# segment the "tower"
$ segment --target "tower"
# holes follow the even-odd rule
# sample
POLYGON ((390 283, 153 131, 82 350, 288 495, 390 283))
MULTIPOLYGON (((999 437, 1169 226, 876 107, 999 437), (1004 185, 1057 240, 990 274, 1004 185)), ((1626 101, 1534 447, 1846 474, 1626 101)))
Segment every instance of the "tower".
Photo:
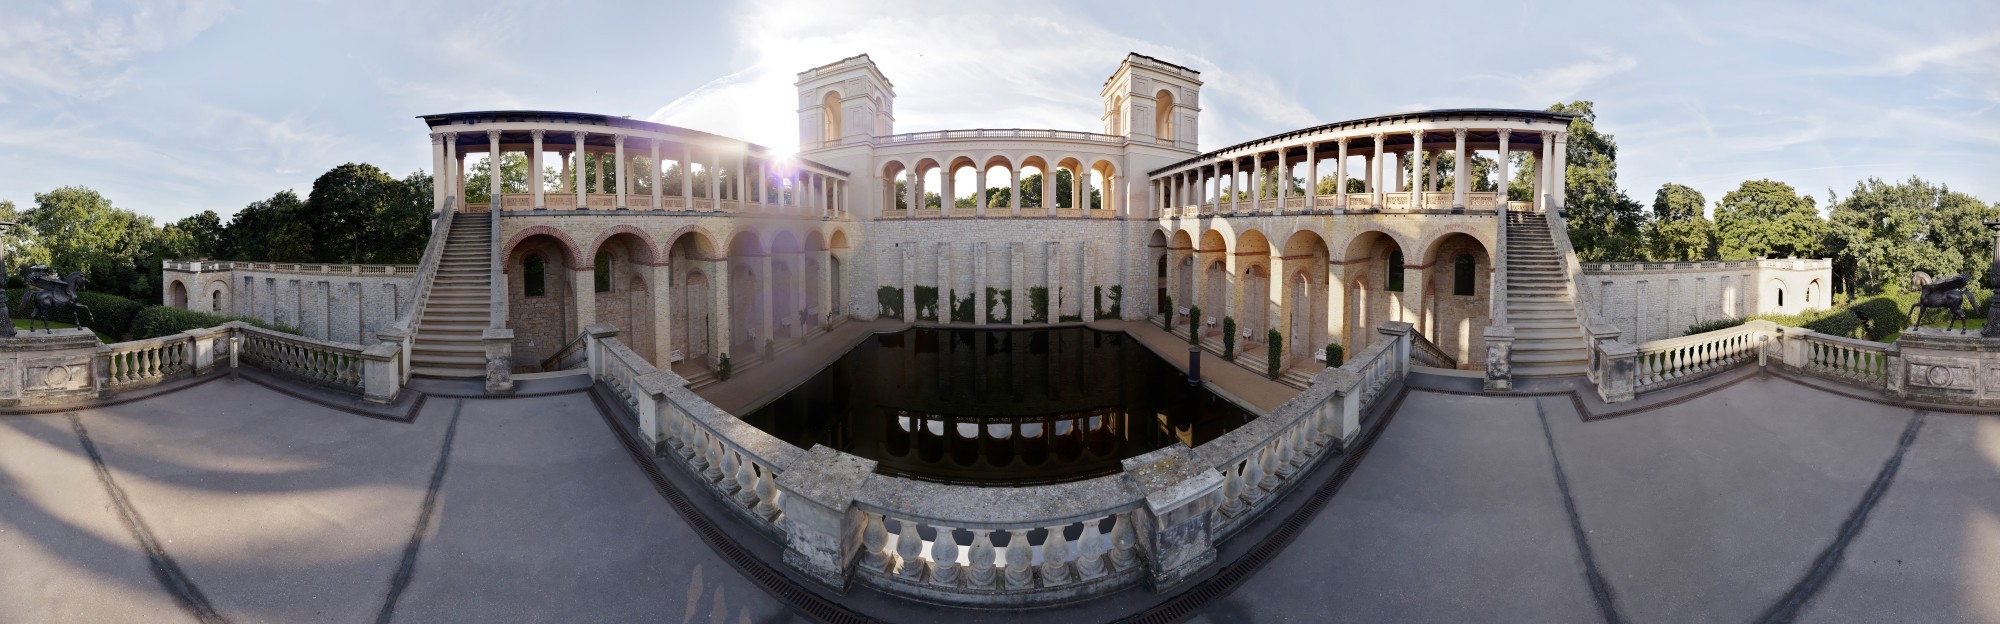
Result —
POLYGON ((1152 145, 1189 152, 1197 151, 1200 79, 1197 71, 1136 53, 1130 53, 1106 82, 1100 95, 1104 105, 1104 133, 1127 136, 1134 144, 1152 145))
POLYGON ((805 153, 849 145, 866 144, 873 138, 893 134, 893 86, 865 53, 801 72, 796 82, 799 96, 799 151, 805 153))

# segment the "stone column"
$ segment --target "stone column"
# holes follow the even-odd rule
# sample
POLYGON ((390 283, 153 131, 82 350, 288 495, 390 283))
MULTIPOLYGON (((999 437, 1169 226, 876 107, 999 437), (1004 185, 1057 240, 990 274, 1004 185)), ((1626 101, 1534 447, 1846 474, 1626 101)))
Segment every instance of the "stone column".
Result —
MULTIPOLYGON (((1427 171, 1427 166, 1425 162, 1425 152, 1423 146, 1425 133, 1421 131, 1412 131, 1413 148, 1410 153, 1412 160, 1409 168, 1414 178, 1414 184, 1407 189, 1411 192, 1411 208, 1419 210, 1426 208, 1424 192, 1427 188, 1425 184, 1427 171)), ((1399 166, 1398 170, 1400 176, 1403 168, 1399 166)))
POLYGON ((1318 158, 1316 152, 1317 142, 1309 142, 1306 149, 1307 169, 1307 175, 1303 187, 1305 193, 1304 204, 1304 209, 1309 212, 1317 209, 1318 158))
POLYGON ((1382 208, 1384 199, 1382 186, 1385 179, 1381 168, 1386 166, 1385 135, 1378 133, 1372 135, 1374 143, 1374 152, 1370 155, 1368 163, 1370 180, 1367 188, 1372 194, 1372 208, 1378 211, 1382 208))
POLYGON ((985 295, 985 291, 988 283, 987 278, 988 271, 987 242, 974 242, 972 251, 974 303, 975 312, 974 321, 977 325, 986 325, 988 321, 988 307, 985 295))
POLYGON ((708 198, 714 211, 719 212, 723 210, 721 194, 720 176, 720 151, 711 154, 710 162, 707 172, 709 173, 708 198))
POLYGON ((1266 177, 1262 162, 1261 153, 1251 155, 1253 160, 1251 182, 1252 189, 1251 196, 1251 214, 1259 214, 1263 209, 1261 202, 1265 197, 1262 195, 1264 191, 1263 186, 1266 177))
POLYGON ((617 210, 628 210, 627 197, 629 193, 629 179, 624 144, 625 135, 613 134, 615 167, 615 189, 616 193, 615 206, 617 210))
POLYGON ((438 178, 443 181, 445 197, 451 198, 455 197, 459 199, 457 209, 464 210, 464 202, 460 187, 461 183, 457 169, 462 169, 462 164, 457 149, 456 132, 443 133, 442 139, 445 152, 444 161, 440 166, 438 178))
POLYGON ((904 190, 906 218, 913 218, 915 211, 918 207, 920 198, 919 192, 920 178, 916 175, 915 170, 909 170, 905 172, 909 177, 904 190))
MULTIPOLYGON (((733 344, 730 306, 733 299, 730 283, 731 262, 725 257, 711 261, 708 270, 711 277, 712 291, 710 306, 710 327, 709 346, 711 365, 717 364, 720 357, 728 355, 733 344)), ((727 253, 726 249, 721 253, 727 253)))
POLYGON ((580 267, 573 271, 573 291, 575 298, 576 322, 569 333, 571 338, 596 321, 595 314, 596 292, 594 286, 594 262, 586 257, 580 267))
POLYGON ((768 161, 759 161, 757 168, 758 172, 755 199, 760 211, 771 211, 770 191, 772 186, 768 161))
POLYGON ((1343 211, 1347 209, 1348 147, 1348 138, 1340 136, 1337 140, 1336 187, 1336 209, 1343 211))
POLYGON ((648 279, 652 300, 655 347, 652 354, 652 360, 658 369, 666 370, 671 366, 673 305, 671 294, 671 269, 667 260, 663 259, 650 267, 648 279))
POLYGON ((545 183, 542 164, 543 154, 543 143, 545 131, 540 129, 531 130, 532 144, 529 161, 529 184, 532 195, 532 208, 536 210, 546 210, 545 191, 545 183))
POLYGON ((652 140, 649 147, 650 155, 650 191, 653 210, 663 210, 662 171, 658 140, 652 140))
MULTIPOLYGON (((433 213, 441 211, 449 191, 448 177, 445 172, 446 158, 444 140, 445 135, 441 133, 431 133, 430 137, 432 149, 432 171, 435 172, 433 188, 433 213)), ((6 328, 0 328, 0 332, 11 329, 11 322, 6 328)))
POLYGON ((1229 178, 1230 188, 1228 193, 1230 205, 1229 211, 1232 215, 1239 212, 1239 188, 1238 180, 1237 161, 1231 160, 1231 170, 1229 178))
POLYGON ((604 165, 603 160, 604 154, 600 152, 591 156, 595 162, 594 172, 592 173, 593 192, 597 194, 606 194, 605 185, 604 165))
POLYGON ((1568 132, 1555 133, 1555 144, 1553 148, 1553 159, 1549 168, 1551 177, 1552 208, 1559 210, 1566 206, 1566 185, 1567 142, 1568 132))
MULTIPOLYGON (((1078 192, 1078 206, 1086 211, 1083 214, 1087 217, 1090 216, 1091 200, 1091 186, 1090 169, 1080 169, 1080 173, 1074 181, 1074 185, 1078 192)), ((1111 207, 1107 204, 1102 207, 1107 209, 1111 207)))
POLYGON ((1553 183, 1554 132, 1543 131, 1541 135, 1542 140, 1540 153, 1536 165, 1536 205, 1538 210, 1546 210, 1550 208, 1553 183))
POLYGON ((683 145, 682 160, 678 163, 681 176, 680 188, 683 200, 683 209, 690 211, 695 210, 692 193, 692 151, 691 146, 683 145))
POLYGON ((487 133, 489 141, 489 211, 493 213, 493 218, 498 218, 498 213, 501 208, 501 170, 500 131, 490 129, 487 133))
POLYGON ((738 202, 739 210, 747 208, 747 185, 746 164, 744 155, 739 152, 731 172, 734 184, 732 199, 738 202))
MULTIPOLYGON (((587 137, 587 133, 578 131, 573 133, 575 144, 576 165, 573 172, 574 178, 575 205, 574 210, 587 210, 587 187, 585 183, 585 160, 589 156, 585 149, 587 137)), ((581 332, 581 325, 577 331, 581 332)))
POLYGON ((1465 143, 1468 130, 1464 128, 1453 128, 1456 144, 1454 166, 1454 209, 1461 210, 1465 209, 1467 205, 1466 197, 1469 190, 1469 167, 1465 143))
MULTIPOLYGON (((1511 152, 1509 147, 1510 131, 1503 128, 1498 131, 1497 195, 1498 207, 1503 229, 1507 210, 1508 190, 1511 180, 1510 176, 1511 152)), ((1503 235, 1500 240, 1504 240, 1504 228, 1503 235)))
POLYGON ((977 188, 976 195, 976 216, 981 217, 986 216, 988 205, 986 173, 986 169, 980 169, 975 172, 975 184, 977 188))
POLYGON ((1020 218, 1023 205, 1021 194, 1021 168, 1016 164, 1010 163, 1009 167, 1010 181, 1010 190, 1009 203, 1011 216, 1020 218))

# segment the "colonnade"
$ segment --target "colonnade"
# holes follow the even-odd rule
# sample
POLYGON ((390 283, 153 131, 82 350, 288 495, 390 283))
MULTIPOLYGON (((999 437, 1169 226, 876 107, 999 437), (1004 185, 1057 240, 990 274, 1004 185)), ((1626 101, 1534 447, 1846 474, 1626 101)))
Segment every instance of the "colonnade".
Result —
POLYGON ((1080 157, 1065 157, 1053 166, 1040 157, 1029 157, 1017 163, 1006 157, 991 157, 981 163, 959 155, 942 164, 935 158, 920 158, 910 165, 895 159, 884 166, 882 178, 885 217, 917 217, 920 211, 932 211, 924 202, 929 189, 926 179, 928 172, 938 171, 940 203, 936 216, 1000 216, 989 212, 994 207, 988 193, 990 171, 1004 168, 1008 179, 1007 217, 1061 216, 1056 210, 1078 211, 1067 216, 1088 217, 1093 190, 1101 194, 1096 215, 1109 215, 1114 206, 1114 191, 1120 182, 1116 167, 1108 160, 1098 160, 1086 165, 1080 157), (958 170, 973 168, 974 205, 968 215, 956 207, 958 170), (1042 186, 1040 205, 1026 206, 1022 192, 1023 172, 1031 167, 1040 171, 1042 186), (1061 208, 1054 190, 1057 170, 1070 172, 1069 208, 1061 208), (1103 185, 1093 184, 1092 173, 1104 177, 1103 185), (899 196, 895 183, 904 178, 904 188, 899 196))

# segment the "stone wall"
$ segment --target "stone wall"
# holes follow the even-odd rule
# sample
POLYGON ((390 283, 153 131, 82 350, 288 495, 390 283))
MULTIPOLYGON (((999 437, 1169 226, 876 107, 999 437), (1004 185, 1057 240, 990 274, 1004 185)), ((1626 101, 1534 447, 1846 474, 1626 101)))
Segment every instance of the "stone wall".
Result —
POLYGON ((264 263, 193 261, 167 261, 163 263, 163 304, 218 314, 252 316, 270 322, 297 327, 306 337, 355 344, 373 344, 377 332, 394 324, 415 293, 416 273, 415 266, 264 263))
POLYGON ((1694 323, 1767 314, 1794 314, 1831 307, 1831 262, 1827 259, 1777 259, 1722 262, 1665 263, 1586 263, 1582 265, 1588 285, 1586 306, 1595 323, 1614 325, 1622 330, 1621 340, 1636 343, 1680 336, 1694 323))

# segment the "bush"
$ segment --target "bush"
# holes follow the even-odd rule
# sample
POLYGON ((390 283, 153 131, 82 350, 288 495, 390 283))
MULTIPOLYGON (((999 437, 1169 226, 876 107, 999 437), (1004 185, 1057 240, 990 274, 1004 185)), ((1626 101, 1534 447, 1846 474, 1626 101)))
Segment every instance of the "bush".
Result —
POLYGON ((1851 310, 1840 310, 1816 319, 1803 323, 1802 327, 1824 334, 1843 337, 1855 337, 1864 324, 1863 320, 1851 310))
POLYGON ((1233 318, 1226 316, 1223 320, 1223 359, 1227 361, 1233 361, 1235 357, 1235 343, 1236 323, 1233 318))
POLYGON ((954 289, 951 293, 952 300, 951 321, 956 322, 969 323, 973 322, 975 310, 973 297, 957 298, 954 289))
POLYGON ((1189 321, 1188 338, 1189 344, 1198 344, 1199 340, 1199 333, 1201 310, 1199 306, 1194 306, 1190 308, 1189 317, 1189 321))
POLYGON ((1110 287, 1110 305, 1108 311, 1103 311, 1098 314, 1098 318, 1106 318, 1117 319, 1122 317, 1122 285, 1114 285, 1110 287))
POLYGON ((1279 378, 1281 373, 1281 360, 1283 336, 1276 328, 1267 330, 1267 375, 1274 380, 1279 378))
POLYGON ((890 286, 881 286, 878 290, 878 303, 881 317, 893 317, 899 319, 903 317, 902 298, 903 293, 901 288, 890 286))
POLYGON ((1848 308, 1864 322, 1864 334, 1867 339, 1879 341, 1896 334, 1907 328, 1909 319, 1906 315, 1909 305, 1890 296, 1879 296, 1865 300, 1848 308))
POLYGON ((138 340, 176 334, 187 330, 214 327, 230 321, 242 321, 258 327, 296 335, 303 335, 297 328, 269 323, 257 318, 248 316, 226 316, 165 306, 150 306, 140 312, 133 324, 131 339, 138 340))
POLYGON ((1049 316, 1049 295, 1047 287, 1030 287, 1029 292, 1031 300, 1031 309, 1029 322, 1040 323, 1047 323, 1049 316))
POLYGON ((1344 364, 1344 349, 1339 343, 1329 343, 1325 348, 1326 365, 1329 367, 1338 367, 1344 364))
POLYGON ((729 354, 720 354, 716 371, 718 379, 722 381, 726 381, 730 379, 732 367, 729 354))
POLYGON ((986 304, 989 315, 988 322, 999 323, 1011 323, 1011 290, 1003 290, 989 286, 986 290, 986 304), (993 313, 996 307, 1000 310, 998 314, 993 313))
POLYGON ((1697 323, 1689 326, 1683 335, 1688 336, 1741 326, 1751 319, 1745 318, 1724 318, 1697 323))
POLYGON ((1170 295, 1162 295, 1163 317, 1163 329, 1171 333, 1175 311, 1172 300, 1170 295))
POLYGON ((914 296, 916 303, 916 314, 918 320, 924 320, 935 321, 939 319, 939 306, 937 300, 938 287, 918 285, 914 287, 914 296))
MULTIPOLYGON (((79 294, 78 300, 90 310, 87 314, 77 314, 80 324, 112 338, 122 340, 131 333, 133 322, 146 305, 134 300, 114 295, 87 291, 79 294)), ((14 318, 27 318, 25 297, 29 289, 7 289, 7 303, 11 308, 10 312, 14 318)), ((67 311, 54 312, 50 320, 69 321, 71 317, 67 311)))

